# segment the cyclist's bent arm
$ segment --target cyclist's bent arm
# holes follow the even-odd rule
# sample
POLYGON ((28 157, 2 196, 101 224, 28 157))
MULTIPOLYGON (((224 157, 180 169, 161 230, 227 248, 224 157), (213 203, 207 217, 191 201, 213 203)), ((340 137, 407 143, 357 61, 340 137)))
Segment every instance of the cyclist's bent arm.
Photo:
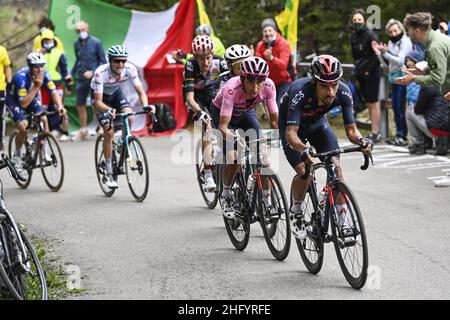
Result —
POLYGON ((363 137, 357 128, 355 123, 353 123, 351 124, 345 125, 345 128, 346 134, 350 142, 351 142, 354 144, 359 145, 361 144, 360 139, 363 137))
POLYGON ((134 86, 137 93, 138 93, 140 101, 144 107, 145 106, 148 105, 148 98, 144 90, 142 85, 140 84, 135 84, 134 86))
POLYGON ((97 109, 101 112, 105 112, 104 113, 108 112, 111 108, 108 107, 103 101, 103 92, 95 92, 94 95, 94 104, 97 109))
POLYGON ((22 98, 19 100, 20 104, 21 107, 25 109, 29 106, 38 93, 40 89, 40 87, 36 86, 35 87, 33 83, 32 85, 29 92, 22 98))
POLYGON ((235 136, 232 131, 228 129, 228 126, 231 120, 231 117, 227 116, 220 116, 218 128, 225 140, 226 139, 228 141, 233 141, 235 136))
POLYGON ((63 110, 64 108, 62 101, 57 91, 56 90, 52 92, 52 97, 53 101, 57 106, 58 110, 63 110))
POLYGON ((303 151, 306 147, 306 146, 301 140, 298 136, 298 132, 299 128, 298 126, 287 126, 285 136, 287 141, 292 148, 298 152, 303 152, 303 151))
POLYGON ((278 112, 274 112, 276 113, 269 113, 270 127, 273 129, 278 129, 278 112))
POLYGON ((190 91, 186 93, 186 101, 190 109, 195 113, 201 111, 201 107, 199 105, 195 100, 194 96, 194 92, 192 91, 190 91))

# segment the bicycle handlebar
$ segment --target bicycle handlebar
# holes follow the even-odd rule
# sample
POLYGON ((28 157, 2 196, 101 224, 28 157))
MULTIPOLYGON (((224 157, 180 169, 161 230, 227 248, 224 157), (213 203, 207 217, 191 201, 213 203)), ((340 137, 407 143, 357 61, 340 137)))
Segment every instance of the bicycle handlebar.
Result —
MULTIPOLYGON (((343 149, 338 149, 322 153, 313 153, 309 155, 314 158, 318 158, 322 157, 329 158, 336 156, 343 153, 360 152, 362 151, 362 146, 357 146, 359 147, 355 147, 343 149)), ((369 155, 364 154, 364 164, 359 168, 362 170, 367 170, 369 166, 369 161, 374 165, 372 153, 370 151, 369 155)), ((311 165, 309 164, 305 164, 305 174, 300 178, 304 180, 310 175, 311 165)))
POLYGON ((19 180, 23 182, 25 182, 28 180, 23 177, 17 171, 15 167, 15 163, 11 160, 3 153, 1 154, 0 165, 0 170, 5 168, 9 168, 8 169, 11 175, 15 180, 19 180))
MULTIPOLYGON (((155 116, 151 111, 151 109, 152 109, 150 105, 145 105, 147 106, 143 106, 143 110, 141 111, 137 111, 121 113, 115 113, 115 118, 125 118, 129 116, 136 115, 145 114, 149 114, 150 117, 149 122, 150 123, 156 123, 157 121, 156 117, 155 116)), ((112 128, 112 123, 110 120, 109 124, 108 131, 112 128)), ((112 113, 110 117, 109 119, 113 118, 112 117, 112 113)))

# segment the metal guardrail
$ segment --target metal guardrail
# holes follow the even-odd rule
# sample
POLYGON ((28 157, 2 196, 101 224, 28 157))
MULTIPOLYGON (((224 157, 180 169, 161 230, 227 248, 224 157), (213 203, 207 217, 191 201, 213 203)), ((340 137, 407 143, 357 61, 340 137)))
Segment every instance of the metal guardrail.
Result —
MULTIPOLYGON (((389 98, 389 85, 387 80, 387 76, 383 75, 381 78, 380 84, 379 99, 381 115, 380 126, 380 133, 383 139, 386 139, 389 135, 389 125, 388 110, 388 106, 391 101, 389 98)), ((305 62, 297 63, 297 71, 304 71, 299 74, 309 71, 311 63, 305 62)), ((342 66, 346 75, 345 69, 350 71, 354 68, 354 64, 347 64, 343 63, 342 66)))

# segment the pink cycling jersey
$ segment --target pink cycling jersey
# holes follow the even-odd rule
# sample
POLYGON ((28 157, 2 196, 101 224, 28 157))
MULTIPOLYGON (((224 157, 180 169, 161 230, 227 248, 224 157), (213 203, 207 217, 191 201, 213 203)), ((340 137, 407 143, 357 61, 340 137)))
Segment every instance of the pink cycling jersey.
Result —
POLYGON ((247 100, 243 85, 239 76, 230 79, 226 83, 220 90, 213 101, 214 105, 221 110, 220 113, 221 116, 238 117, 243 113, 254 108, 261 103, 265 104, 270 113, 278 113, 278 107, 276 103, 276 91, 275 86, 272 80, 268 78, 265 80, 264 87, 255 99, 247 100))

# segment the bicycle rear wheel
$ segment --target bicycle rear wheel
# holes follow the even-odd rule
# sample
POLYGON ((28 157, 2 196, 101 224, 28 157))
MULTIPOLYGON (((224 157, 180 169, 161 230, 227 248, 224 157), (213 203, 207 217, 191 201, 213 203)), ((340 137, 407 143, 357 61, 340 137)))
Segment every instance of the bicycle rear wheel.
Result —
POLYGON ((47 185, 51 191, 55 192, 59 191, 62 186, 64 179, 64 163, 62 153, 59 145, 57 141, 52 134, 48 133, 44 133, 41 139, 45 142, 38 147, 39 154, 39 158, 41 170, 42 174, 47 185))
POLYGON ((358 289, 362 288, 367 280, 368 258, 368 248, 365 229, 361 213, 355 197, 347 185, 340 181, 333 190, 333 197, 336 204, 338 197, 343 200, 347 207, 345 215, 345 222, 352 230, 353 236, 344 236, 338 222, 338 214, 335 205, 330 207, 331 211, 331 223, 334 246, 341 269, 348 282, 353 288, 358 289))
POLYGON ((127 153, 124 161, 125 163, 125 168, 128 185, 131 192, 136 201, 141 202, 145 199, 148 192, 149 184, 149 173, 148 164, 145 152, 143 148, 141 143, 137 137, 132 136, 128 138, 128 144, 127 153))
MULTIPOLYGON (((203 199, 204 199, 205 203, 209 209, 214 209, 216 206, 218 201, 219 195, 218 190, 217 192, 218 186, 214 192, 210 192, 204 189, 205 180, 204 173, 204 161, 202 149, 202 142, 201 140, 196 144, 195 157, 195 162, 197 177, 197 179, 203 199)), ((215 172, 215 166, 213 165, 211 169, 212 170, 212 174, 214 178, 216 177, 215 172)), ((218 185, 217 179, 215 184, 218 185)))
POLYGON ((109 188, 106 184, 107 179, 106 164, 104 155, 103 150, 103 143, 104 137, 102 133, 96 138, 95 151, 95 163, 96 173, 99 184, 102 191, 107 197, 111 197, 114 193, 116 189, 109 188))
MULTIPOLYGON (((26 189, 30 185, 33 171, 31 157, 31 153, 27 152, 28 141, 26 140, 23 145, 21 150, 22 160, 22 167, 23 169, 20 173, 22 177, 26 179, 26 181, 15 180, 18 185, 23 189, 26 189)), ((16 152, 16 144, 15 140, 18 133, 16 130, 11 135, 9 139, 8 148, 8 155, 11 160, 16 152)))
MULTIPOLYGON (((313 189, 309 187, 302 203, 302 209, 304 217, 305 227, 307 231, 307 237, 303 240, 295 238, 300 255, 305 266, 309 272, 315 274, 319 273, 323 265, 324 253, 324 245, 321 233, 321 218, 318 216, 319 212, 317 207, 317 203, 313 200, 317 198, 313 196, 313 189)), ((292 192, 291 191, 290 201, 292 207, 293 203, 292 192)))
POLYGON ((277 174, 275 174, 268 176, 264 176, 269 179, 270 187, 270 199, 263 199, 260 189, 258 191, 258 195, 257 208, 265 240, 273 256, 278 260, 282 261, 288 256, 291 242, 291 238, 290 227, 288 221, 288 208, 285 193, 277 174))
POLYGON ((235 209, 237 214, 235 219, 230 219, 223 217, 227 233, 232 243, 236 249, 240 250, 244 250, 247 246, 249 241, 250 235, 250 223, 246 214, 243 214, 243 217, 238 217, 241 213, 243 207, 246 202, 245 195, 245 189, 240 181, 239 173, 237 174, 232 189, 233 201, 235 205, 235 209))
POLYGON ((3 251, 3 257, 0 263, 0 275, 13 298, 20 300, 47 300, 47 287, 45 273, 37 256, 31 244, 23 232, 19 229, 20 236, 23 242, 25 249, 24 253, 20 248, 18 236, 9 219, 6 219, 1 223, 0 230, 1 247, 3 251), (23 259, 26 255, 27 259, 23 259))

